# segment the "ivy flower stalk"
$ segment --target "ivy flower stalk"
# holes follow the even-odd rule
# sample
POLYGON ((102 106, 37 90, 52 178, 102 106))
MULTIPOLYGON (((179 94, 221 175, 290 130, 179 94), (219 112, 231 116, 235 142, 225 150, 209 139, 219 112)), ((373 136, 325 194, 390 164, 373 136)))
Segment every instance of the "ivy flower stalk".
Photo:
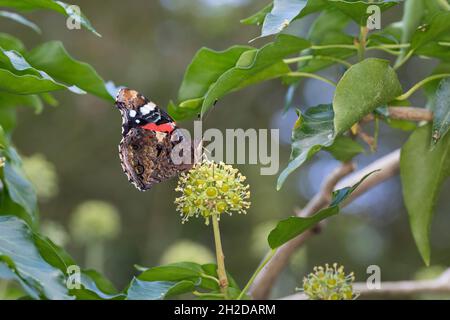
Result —
POLYGON ((221 242, 219 223, 221 214, 226 213, 231 216, 234 213, 245 214, 251 203, 248 201, 250 197, 249 185, 244 184, 246 177, 241 174, 238 170, 222 162, 218 163, 209 160, 205 160, 194 165, 191 170, 181 175, 175 190, 182 194, 175 199, 175 203, 182 219, 182 223, 186 222, 192 217, 204 217, 206 226, 212 221, 216 251, 217 267, 220 289, 225 298, 228 298, 228 282, 224 260, 224 255, 221 242))

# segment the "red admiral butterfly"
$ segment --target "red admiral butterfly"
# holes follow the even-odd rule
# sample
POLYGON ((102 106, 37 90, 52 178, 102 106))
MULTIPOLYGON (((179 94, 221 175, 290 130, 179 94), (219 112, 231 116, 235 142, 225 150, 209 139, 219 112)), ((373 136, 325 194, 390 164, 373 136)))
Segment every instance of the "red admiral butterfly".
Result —
POLYGON ((190 163, 175 164, 172 160, 171 153, 174 147, 181 142, 188 142, 187 138, 183 133, 176 125, 175 121, 162 109, 136 91, 124 88, 120 90, 117 96, 115 104, 121 113, 122 117, 122 139, 119 145, 119 154, 123 171, 127 176, 129 181, 133 183, 135 187, 142 191, 148 190, 155 184, 176 176, 181 172, 188 170, 192 167, 194 160, 192 156, 190 163))

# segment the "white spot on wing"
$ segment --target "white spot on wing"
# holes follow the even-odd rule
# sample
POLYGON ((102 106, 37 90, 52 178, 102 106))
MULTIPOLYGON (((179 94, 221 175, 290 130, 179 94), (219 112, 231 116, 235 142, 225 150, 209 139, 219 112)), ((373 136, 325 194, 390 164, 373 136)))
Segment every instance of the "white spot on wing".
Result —
POLYGON ((135 110, 130 110, 129 113, 130 118, 131 117, 135 117, 137 113, 135 110))
POLYGON ((137 119, 134 121, 139 124, 141 122, 139 121, 141 120, 137 119))
POLYGON ((148 114, 156 108, 156 105, 152 102, 150 102, 146 104, 140 108, 140 112, 144 115, 146 115, 148 114))

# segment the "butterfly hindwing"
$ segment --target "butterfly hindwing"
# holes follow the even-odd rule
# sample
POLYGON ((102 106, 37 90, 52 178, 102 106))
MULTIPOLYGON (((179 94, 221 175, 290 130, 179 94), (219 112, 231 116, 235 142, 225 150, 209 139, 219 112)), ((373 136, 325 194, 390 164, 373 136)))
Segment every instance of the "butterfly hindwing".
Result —
POLYGON ((186 138, 170 116, 157 106, 134 90, 126 89, 121 89, 116 100, 116 105, 122 113, 122 133, 123 137, 119 145, 119 154, 123 171, 127 174, 128 180, 134 184, 139 190, 144 191, 152 187, 153 185, 176 176, 181 172, 187 170, 193 166, 190 163, 186 164, 174 164, 171 157, 171 152, 176 145, 182 142, 186 142, 186 138))

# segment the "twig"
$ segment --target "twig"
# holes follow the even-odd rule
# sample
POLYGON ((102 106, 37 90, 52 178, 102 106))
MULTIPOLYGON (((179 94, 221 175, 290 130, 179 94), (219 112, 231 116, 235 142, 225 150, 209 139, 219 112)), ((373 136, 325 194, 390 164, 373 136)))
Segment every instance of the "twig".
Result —
MULTIPOLYGON (((392 106, 388 108, 388 113, 390 118, 399 120, 418 121, 433 121, 433 115, 432 111, 423 108, 411 107, 396 107, 392 106)), ((374 120, 374 114, 370 114, 364 117, 363 122, 368 122, 374 120)))
POLYGON ((430 110, 422 108, 408 107, 390 107, 388 108, 389 116, 393 119, 405 120, 416 121, 432 121, 433 119, 433 114, 430 110))
MULTIPOLYGON (((406 297, 410 297, 419 294, 450 294, 450 268, 436 278, 431 280, 405 281, 382 282, 379 289, 375 288, 369 289, 366 283, 362 282, 356 283, 353 285, 354 291, 359 293, 361 298, 383 298, 406 297)), ((306 300, 307 298, 304 293, 299 293, 284 297, 281 300, 306 300)))
MULTIPOLYGON (((346 205, 358 196, 384 181, 397 174, 399 167, 400 150, 396 150, 367 166, 342 181, 341 179, 354 171, 354 166, 351 162, 343 164, 339 167, 327 178, 318 194, 308 203, 304 209, 296 214, 304 217, 312 215, 329 204, 331 200, 331 192, 344 186, 350 186, 361 180, 366 174, 375 170, 380 169, 380 170, 367 178, 353 193, 343 204, 346 205)), ((309 230, 288 242, 277 250, 276 254, 272 258, 261 271, 255 280, 250 290, 250 295, 255 299, 266 299, 269 295, 272 288, 278 276, 287 264, 291 256, 299 246, 301 246, 308 238, 317 233, 318 229, 314 228, 309 230)))

